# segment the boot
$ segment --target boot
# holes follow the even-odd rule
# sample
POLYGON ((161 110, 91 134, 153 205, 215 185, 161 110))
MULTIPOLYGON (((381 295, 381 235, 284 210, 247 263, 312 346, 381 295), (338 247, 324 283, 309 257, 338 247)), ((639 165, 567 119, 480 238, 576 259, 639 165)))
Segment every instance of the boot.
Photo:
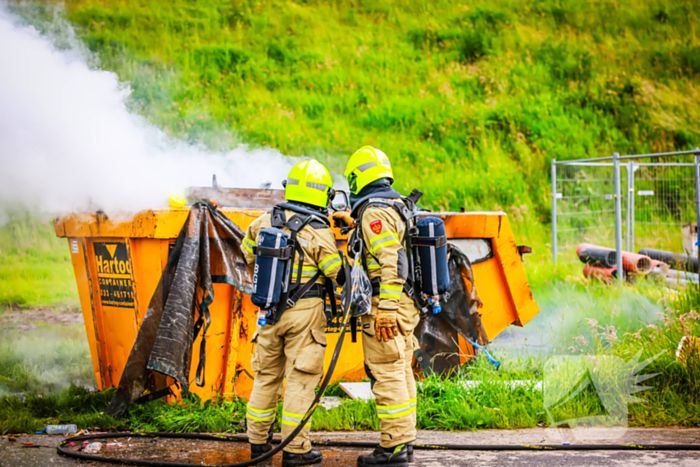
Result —
POLYGON ((394 447, 388 448, 377 447, 371 455, 367 455, 359 456, 357 463, 358 467, 372 466, 377 465, 390 465, 396 467, 408 467, 408 449, 406 444, 402 444, 394 447))
POLYGON ((264 444, 250 444, 251 452, 251 459, 254 459, 272 450, 272 446, 269 442, 264 444))
POLYGON ((322 461, 322 455, 320 451, 312 450, 305 453, 292 453, 284 451, 283 453, 282 464, 283 467, 288 467, 308 465, 319 463, 322 461))
POLYGON ((413 445, 409 443, 408 445, 407 443, 407 458, 409 463, 415 462, 414 461, 414 455, 413 451, 414 449, 413 445))
POLYGON ((251 459, 254 459, 272 450, 272 446, 271 442, 273 438, 273 434, 274 424, 271 424, 268 433, 267 443, 263 444, 256 444, 250 443, 251 449, 251 459))

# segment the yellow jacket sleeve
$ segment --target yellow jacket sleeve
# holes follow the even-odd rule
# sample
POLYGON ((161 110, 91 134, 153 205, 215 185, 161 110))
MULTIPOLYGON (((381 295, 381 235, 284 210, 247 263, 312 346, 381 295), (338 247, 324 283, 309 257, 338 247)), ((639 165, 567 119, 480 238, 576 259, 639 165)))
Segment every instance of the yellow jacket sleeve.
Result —
POLYGON ((319 269, 324 276, 332 280, 336 279, 343 266, 342 260, 337 248, 333 231, 330 228, 326 229, 320 229, 316 230, 314 254, 314 259, 317 264, 319 269))
POLYGON ((262 220, 262 216, 252 222, 247 229, 246 234, 241 244, 240 249, 248 267, 253 268, 255 263, 255 255, 253 252, 253 248, 257 246, 257 240, 261 222, 262 220))
POLYGON ((399 275, 399 257, 403 249, 401 241, 404 235, 405 225, 398 217, 392 208, 369 207, 362 217, 362 230, 366 249, 365 254, 369 251, 368 264, 374 257, 379 264, 381 276, 379 303, 379 308, 385 310, 398 310, 405 279, 399 275))

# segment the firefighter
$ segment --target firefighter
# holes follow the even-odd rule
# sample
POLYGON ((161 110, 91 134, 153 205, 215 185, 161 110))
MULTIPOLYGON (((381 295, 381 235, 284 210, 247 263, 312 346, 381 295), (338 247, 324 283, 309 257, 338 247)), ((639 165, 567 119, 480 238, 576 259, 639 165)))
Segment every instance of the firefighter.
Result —
MULTIPOLYGON (((255 348, 251 363, 252 370, 256 373, 252 393, 247 406, 247 433, 251 446, 251 459, 271 450, 272 428, 275 421, 277 403, 282 391, 284 377, 286 384, 282 416, 282 438, 287 437, 299 424, 315 397, 315 390, 321 378, 326 347, 325 329, 326 325, 324 289, 321 281, 312 286, 292 307, 285 310, 276 323, 258 327, 252 339, 255 348)), ((300 274, 302 285, 322 277, 344 283, 344 270, 327 215, 327 207, 334 194, 331 177, 327 169, 314 159, 295 164, 284 183, 286 203, 280 203, 271 211, 252 222, 242 243, 241 250, 248 265, 252 267, 256 260, 256 248, 259 231, 274 226, 283 211, 286 221, 296 215, 311 216, 310 221, 297 234, 297 241, 304 253, 302 269, 298 267, 299 255, 293 257, 291 280, 294 284, 300 274)), ((293 466, 314 464, 322 461, 321 452, 311 449, 309 438, 310 420, 296 438, 284 449, 282 466, 293 466)))
POLYGON ((350 188, 351 212, 343 211, 333 213, 332 217, 355 227, 349 243, 362 240, 363 263, 371 279, 373 287, 372 311, 360 317, 366 374, 371 380, 381 430, 380 445, 373 453, 358 457, 358 466, 379 465, 405 465, 412 460, 412 446, 408 445, 416 438, 416 386, 411 366, 413 351, 418 347, 413 332, 420 319, 419 310, 410 296, 404 291, 409 269, 408 257, 403 245, 407 221, 397 208, 408 208, 407 203, 392 187, 393 173, 387 156, 381 150, 365 145, 349 158, 345 172, 350 188))

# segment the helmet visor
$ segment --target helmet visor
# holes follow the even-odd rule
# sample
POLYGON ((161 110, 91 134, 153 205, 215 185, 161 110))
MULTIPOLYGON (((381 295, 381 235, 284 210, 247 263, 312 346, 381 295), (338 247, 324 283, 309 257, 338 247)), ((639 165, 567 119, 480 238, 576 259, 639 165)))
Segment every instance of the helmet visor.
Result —
POLYGON ((354 194, 357 194, 357 176, 358 175, 353 172, 351 172, 347 177, 347 179, 350 191, 354 194))

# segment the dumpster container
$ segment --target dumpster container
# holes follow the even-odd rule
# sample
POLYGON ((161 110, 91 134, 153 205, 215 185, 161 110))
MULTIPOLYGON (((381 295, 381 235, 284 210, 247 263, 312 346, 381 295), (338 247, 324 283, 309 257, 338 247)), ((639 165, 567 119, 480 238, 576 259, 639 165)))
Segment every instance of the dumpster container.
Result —
MULTIPOLYGON (((128 219, 111 219, 102 213, 81 213, 55 219, 56 236, 67 238, 78 289, 98 390, 117 386, 147 308, 177 237, 189 214, 189 207, 155 209, 141 212, 128 219)), ((489 342, 511 324, 523 326, 540 311, 533 298, 507 216, 502 212, 429 213, 444 220, 448 240, 460 248, 471 260, 478 294, 483 304, 479 314, 489 342)), ((250 301, 250 296, 227 284, 216 283, 214 287, 216 297, 210 308, 212 322, 207 332, 207 362, 204 387, 190 386, 192 392, 206 400, 218 395, 248 397, 252 389, 253 376, 250 364, 257 309, 250 301)), ((245 231, 251 222, 284 197, 282 190, 227 190, 216 198, 222 205, 220 211, 245 231)), ((347 338, 334 374, 334 381, 358 381, 365 378, 361 342, 353 343, 347 338)), ((328 313, 327 337, 329 350, 335 347, 341 324, 328 313)), ((475 353, 470 344, 460 337, 460 359, 463 364, 475 353)), ((192 361, 199 361, 201 333, 193 344, 192 361)), ((335 230, 339 248, 345 250, 346 237, 335 230)), ((327 352, 325 364, 327 369, 332 352, 327 352)), ((208 190, 206 195, 217 195, 217 190, 208 190)))

